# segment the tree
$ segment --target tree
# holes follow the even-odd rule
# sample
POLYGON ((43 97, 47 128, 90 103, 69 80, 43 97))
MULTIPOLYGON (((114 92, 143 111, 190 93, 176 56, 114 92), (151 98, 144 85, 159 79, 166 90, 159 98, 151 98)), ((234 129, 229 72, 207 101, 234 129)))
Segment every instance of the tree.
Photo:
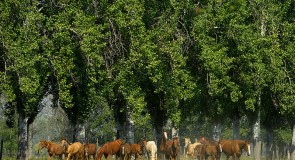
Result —
POLYGON ((160 140, 163 127, 169 118, 172 122, 172 124, 175 128, 179 128, 179 124, 182 116, 181 108, 186 106, 186 102, 189 102, 195 93, 196 89, 196 85, 193 80, 190 71, 187 67, 186 42, 190 39, 185 24, 189 23, 186 17, 192 4, 188 1, 176 2, 165 1, 165 2, 154 1, 148 3, 145 16, 145 22, 148 26, 147 37, 148 38, 145 44, 151 45, 143 52, 145 61, 142 66, 146 66, 143 71, 147 77, 143 82, 143 87, 146 94, 147 105, 153 120, 157 134, 158 141, 160 140), (158 7, 154 9, 154 6, 160 6, 158 7))
MULTIPOLYGON (((286 11, 290 2, 283 5, 279 3, 266 3, 255 1, 249 1, 251 2, 241 3, 244 9, 246 5, 251 6, 246 8, 249 8, 241 10, 242 16, 237 16, 230 24, 230 32, 229 36, 231 40, 236 47, 235 51, 239 54, 237 58, 238 70, 238 83, 241 87, 246 108, 254 111, 257 116, 251 117, 252 113, 247 112, 250 119, 254 120, 253 133, 255 144, 259 144, 261 140, 260 135, 260 125, 262 121, 266 124, 274 123, 266 119, 267 115, 277 113, 279 105, 276 91, 283 86, 280 85, 286 86, 286 75, 284 72, 284 59, 281 53, 284 53, 284 45, 289 43, 282 43, 280 35, 282 29, 280 26, 281 20, 281 16, 289 12, 281 12, 281 8, 278 6, 286 6, 286 11), (267 8, 273 8, 270 10, 267 8)), ((256 149, 255 159, 260 159, 260 145, 255 145, 256 149)), ((286 93, 287 89, 285 88, 282 92, 286 93)), ((268 132, 270 129, 274 127, 268 126, 268 132)))
MULTIPOLYGON (((211 118, 216 127, 217 131, 221 134, 217 126, 221 126, 223 118, 221 117, 230 116, 233 120, 234 126, 239 126, 239 118, 243 108, 239 106, 242 104, 242 91, 236 77, 237 75, 235 47, 228 34, 231 29, 229 25, 237 15, 241 9, 239 2, 223 2, 209 1, 206 3, 198 4, 197 16, 194 18, 194 22, 192 26, 192 34, 195 42, 194 49, 191 56, 194 61, 199 64, 194 64, 197 69, 199 70, 198 77, 199 86, 202 86, 201 95, 201 103, 202 107, 200 108, 204 116, 211 118)), ((234 136, 238 134, 240 128, 235 128, 234 136)), ((215 135, 217 141, 221 136, 215 135)))
POLYGON ((35 6, 37 2, 25 1, 18 2, 6 1, 1 1, 1 15, 2 19, 0 22, 3 27, 1 30, 1 67, 0 80, 2 94, 4 94, 7 100, 9 108, 17 111, 18 115, 18 152, 17 159, 25 159, 26 155, 28 140, 28 125, 33 122, 34 118, 38 112, 38 104, 41 98, 45 93, 46 85, 48 81, 48 73, 47 62, 42 53, 40 46, 42 42, 42 38, 40 34, 42 30, 42 23, 44 18, 42 14, 40 14, 35 6))
POLYGON ((179 16, 183 17, 184 12, 182 8, 187 3, 172 3, 165 1, 164 3, 155 1, 153 2, 142 3, 131 1, 125 2, 117 1, 110 5, 110 14, 112 17, 110 25, 115 30, 111 33, 119 37, 118 41, 112 42, 121 47, 116 50, 112 47, 110 51, 117 51, 117 56, 122 61, 114 61, 111 69, 114 80, 114 88, 119 97, 121 106, 119 110, 124 110, 123 115, 127 110, 127 106, 131 109, 132 117, 136 124, 140 122, 137 119, 139 115, 148 118, 150 113, 156 129, 160 135, 165 122, 170 117, 177 127, 179 122, 181 113, 178 111, 179 101, 191 98, 195 84, 191 80, 190 74, 185 67, 186 63, 186 58, 182 49, 184 41, 184 28, 179 27, 179 16), (159 5, 154 5, 156 3, 160 5, 156 9, 152 8, 159 5))
POLYGON ((104 83, 106 76, 104 69, 103 49, 106 45, 102 41, 105 35, 103 33, 104 28, 103 24, 97 24, 96 17, 92 14, 94 11, 81 10, 83 8, 92 7, 93 4, 83 3, 75 1, 65 4, 66 3, 61 1, 54 5, 49 2, 42 4, 44 8, 40 11, 46 16, 46 23, 44 27, 44 42, 42 47, 45 55, 49 63, 51 76, 52 92, 55 98, 56 105, 59 105, 64 108, 74 128, 73 140, 76 140, 77 134, 79 133, 78 126, 86 120, 91 109, 95 107, 98 102, 97 101, 102 94, 97 91, 101 89, 101 83, 104 83))
POLYGON ((75 2, 66 5, 61 1, 54 5, 50 2, 28 1, 24 1, 15 3, 11 1, 1 2, 2 16, 1 26, 4 26, 1 35, 1 90, 6 96, 10 108, 17 110, 19 117, 19 148, 18 159, 23 159, 26 157, 28 130, 28 125, 33 122, 34 118, 39 110, 37 106, 41 99, 48 93, 53 93, 56 104, 60 105, 66 109, 69 116, 74 124, 84 120, 87 117, 89 110, 96 102, 91 101, 94 96, 98 96, 97 90, 102 79, 104 73, 99 70, 103 63, 102 52, 99 52, 105 43, 100 44, 99 40, 103 37, 101 33, 103 26, 95 24, 95 16, 90 16, 79 10, 79 4, 75 2))

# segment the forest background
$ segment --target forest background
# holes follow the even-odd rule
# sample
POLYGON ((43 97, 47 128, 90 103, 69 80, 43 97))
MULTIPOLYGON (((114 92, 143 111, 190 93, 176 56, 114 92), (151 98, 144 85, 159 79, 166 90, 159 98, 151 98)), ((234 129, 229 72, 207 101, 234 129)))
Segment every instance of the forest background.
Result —
POLYGON ((46 138, 36 134, 32 128, 36 125, 44 108, 53 107, 57 113, 64 113, 66 120, 61 116, 53 118, 54 123, 63 125, 52 140, 57 140, 62 136, 68 137, 73 141, 78 140, 82 129, 86 132, 84 139, 96 139, 102 143, 116 137, 122 137, 131 143, 143 137, 160 141, 162 130, 172 130, 171 135, 194 138, 203 135, 215 140, 222 139, 250 139, 254 149, 253 159, 262 159, 261 146, 265 146, 266 156, 272 156, 276 146, 284 145, 284 153, 289 152, 292 160, 295 160, 295 96, 294 92, 295 62, 295 0, 276 1, 252 0, 245 1, 241 0, 232 1, 218 0, 185 0, 181 1, 171 0, 58 0, 1 0, 0 5, 0 80, 1 102, 0 137, 5 140, 5 145, 12 150, 17 148, 17 159, 27 159, 33 146, 33 137, 46 138))

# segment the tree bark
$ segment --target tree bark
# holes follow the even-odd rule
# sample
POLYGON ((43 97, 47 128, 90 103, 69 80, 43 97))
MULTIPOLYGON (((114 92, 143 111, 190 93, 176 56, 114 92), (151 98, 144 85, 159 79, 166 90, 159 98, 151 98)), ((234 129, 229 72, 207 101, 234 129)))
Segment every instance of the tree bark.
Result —
POLYGON ((18 147, 17 160, 23 160, 28 159, 27 155, 28 145, 28 117, 26 117, 24 112, 23 110, 19 110, 18 125, 18 147))
POLYGON ((276 141, 275 146, 274 157, 275 159, 279 159, 280 155, 279 157, 279 146, 277 142, 276 141))
POLYGON ((126 142, 130 143, 134 143, 134 122, 132 120, 128 120, 126 123, 126 142))
POLYGON ((134 123, 131 118, 131 111, 129 107, 127 105, 126 109, 127 107, 126 118, 126 142, 133 143, 134 143, 134 123))
POLYGON ((261 115, 260 110, 261 98, 259 95, 257 103, 257 115, 256 120, 253 126, 253 147, 254 151, 253 156, 254 156, 254 160, 260 160, 261 158, 261 147, 262 143, 260 139, 260 117, 261 115))
POLYGON ((73 133, 77 135, 75 135, 76 141, 82 142, 80 143, 85 144, 86 142, 86 136, 85 131, 86 133, 85 126, 84 124, 78 124, 80 125, 76 125, 76 130, 75 128, 76 132, 73 133))
MULTIPOLYGON (((157 148, 160 149, 161 140, 162 140, 163 126, 157 126, 155 127, 156 135, 156 140, 157 148)), ((158 153, 159 156, 161 153, 158 153)))
POLYGON ((212 133, 213 137, 213 139, 216 143, 217 142, 221 139, 221 135, 222 125, 221 126, 220 122, 218 122, 214 124, 213 129, 213 135, 212 133))
POLYGON ((28 158, 31 159, 33 158, 33 149, 32 151, 33 147, 33 142, 32 144, 33 136, 33 123, 29 123, 31 124, 28 124, 29 129, 28 130, 28 158))
POLYGON ((116 135, 115 139, 124 139, 124 136, 123 131, 124 133, 122 125, 120 122, 117 122, 117 126, 116 131, 117 132, 116 135))
POLYGON ((267 135, 266 142, 266 152, 267 156, 266 154, 266 159, 272 160, 273 158, 274 145, 273 142, 273 131, 272 126, 271 128, 267 128, 267 130, 266 137, 267 135))
POLYGON ((172 127, 171 132, 172 138, 175 137, 179 137, 179 129, 178 129, 174 127, 172 127))
POLYGON ((293 130, 292 141, 290 149, 290 158, 291 160, 295 160, 295 124, 293 124, 293 130))
POLYGON ((79 126, 75 123, 73 125, 72 141, 73 142, 75 142, 77 138, 76 135, 77 137, 76 132, 78 131, 77 127, 79 126))

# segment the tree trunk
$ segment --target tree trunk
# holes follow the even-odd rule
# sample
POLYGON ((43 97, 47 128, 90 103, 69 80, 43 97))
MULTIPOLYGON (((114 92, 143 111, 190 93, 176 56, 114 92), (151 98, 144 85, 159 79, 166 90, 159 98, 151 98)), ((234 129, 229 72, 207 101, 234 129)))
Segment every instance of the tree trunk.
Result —
POLYGON ((213 139, 216 143, 217 142, 221 139, 221 133, 222 127, 220 123, 221 122, 218 122, 214 124, 213 129, 213 135, 212 133, 213 139))
MULTIPOLYGON (((158 128, 157 126, 155 130, 156 132, 156 140, 157 148, 160 149, 161 140, 162 140, 163 126, 158 126, 158 128)), ((160 155, 160 153, 157 154, 160 155)))
POLYGON ((126 124, 126 142, 130 143, 134 143, 134 122, 132 121, 128 121, 126 124))
POLYGON ((293 130, 292 141, 290 149, 290 158, 291 160, 295 160, 295 124, 293 124, 293 130))
POLYGON ((86 133, 85 126, 84 124, 79 124, 81 125, 75 125, 76 127, 76 132, 73 133, 76 134, 75 137, 76 141, 78 141, 82 143, 83 144, 87 143, 86 142, 86 136, 85 131, 86 133))
POLYGON ((239 116, 237 112, 235 112, 233 116, 233 139, 240 139, 240 121, 239 116))
POLYGON ((262 143, 260 139, 260 110, 261 97, 259 95, 257 105, 258 112, 257 110, 257 118, 254 124, 253 129, 253 147, 254 151, 253 156, 254 156, 254 160, 260 160, 261 158, 261 147, 262 143))
POLYGON ((279 157, 279 146, 277 142, 275 144, 275 148, 274 155, 275 159, 279 159, 280 155, 279 157))
POLYGON ((28 159, 27 155, 28 143, 28 117, 26 117, 24 112, 23 110, 19 110, 18 125, 18 148, 17 159, 19 160, 23 160, 28 159))
POLYGON ((33 149, 32 151, 33 147, 33 142, 32 144, 33 136, 33 123, 29 123, 31 124, 28 124, 29 129, 28 132, 28 158, 31 159, 33 158, 33 149))
MULTIPOLYGON (((72 138, 72 142, 75 142, 77 138, 76 135, 77 137, 76 132, 78 131, 77 127, 79 126, 77 124, 73 124, 73 129, 72 138)), ((68 139, 68 141, 69 141, 69 140, 68 139)))
POLYGON ((172 139, 174 137, 179 137, 179 129, 177 129, 174 127, 172 127, 171 132, 172 139))
POLYGON ((126 142, 130 143, 134 143, 134 123, 131 119, 130 117, 127 118, 126 127, 126 142))
POLYGON ((117 122, 117 126, 116 131, 117 132, 116 135, 115 139, 124 139, 123 128, 121 123, 119 122, 117 122))
POLYGON ((267 130, 266 137, 267 135, 266 142, 266 152, 267 156, 266 154, 266 159, 272 160, 273 158, 274 145, 273 144, 273 131, 272 126, 271 128, 267 128, 267 130))

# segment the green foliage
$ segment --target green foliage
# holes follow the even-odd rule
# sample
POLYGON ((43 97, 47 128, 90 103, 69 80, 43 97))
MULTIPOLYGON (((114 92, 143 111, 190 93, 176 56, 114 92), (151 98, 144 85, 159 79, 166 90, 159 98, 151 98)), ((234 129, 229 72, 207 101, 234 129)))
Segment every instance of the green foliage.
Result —
MULTIPOLYGON (((3 156, 15 156, 16 154, 18 141, 17 136, 17 127, 9 128, 6 124, 3 113, 4 112, 0 113, 0 117, 3 117, 1 118, 0 119, 0 139, 2 139, 4 143, 3 144, 3 156)), ((15 121, 17 117, 13 117, 13 118, 15 121)), ((2 108, 0 108, 0 111, 2 111, 2 108)))
POLYGON ((292 139, 292 130, 289 128, 283 127, 285 128, 280 127, 279 128, 275 130, 275 134, 274 136, 276 141, 283 144, 285 143, 286 144, 290 143, 290 139, 292 139))
POLYGON ((16 102, 11 104, 13 105, 23 106, 22 110, 28 115, 32 115, 36 114, 36 108, 38 104, 46 82, 48 74, 48 68, 46 67, 47 61, 42 55, 40 48, 40 44, 42 43, 42 38, 40 35, 42 24, 44 19, 43 15, 38 12, 33 3, 32 5, 27 1, 18 2, 13 4, 8 1, 4 2, 0 2, 3 4, 1 15, 2 14, 1 26, 3 26, 3 30, 1 30, 1 37, 2 49, 1 54, 2 62, 4 67, 1 71, 1 90, 7 98, 7 102, 16 102))
POLYGON ((115 132, 116 125, 113 111, 110 108, 105 101, 106 100, 99 98, 101 97, 97 97, 96 101, 99 100, 100 104, 95 107, 94 106, 90 115, 89 113, 89 117, 86 121, 87 126, 86 128, 89 133, 87 139, 91 142, 96 142, 96 138, 100 139, 99 140, 99 144, 103 144, 108 141, 112 141, 115 136, 116 130, 115 132))

